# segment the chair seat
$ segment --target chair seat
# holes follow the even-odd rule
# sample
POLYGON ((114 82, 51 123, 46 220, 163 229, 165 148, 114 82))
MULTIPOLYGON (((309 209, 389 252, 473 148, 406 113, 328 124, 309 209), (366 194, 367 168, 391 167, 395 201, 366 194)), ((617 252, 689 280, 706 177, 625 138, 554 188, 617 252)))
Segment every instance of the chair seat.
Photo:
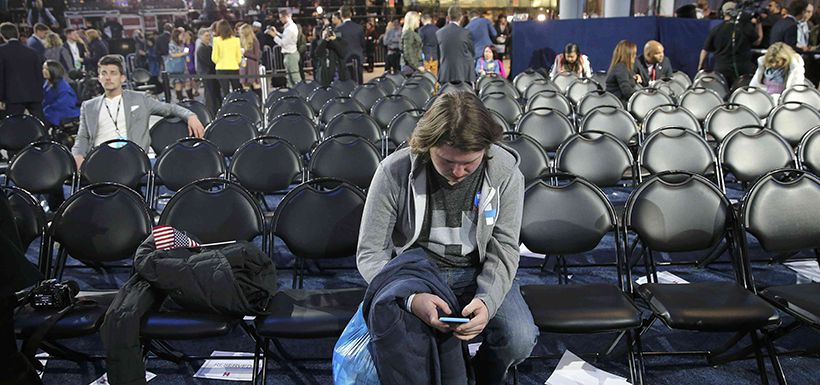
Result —
POLYGON ((273 298, 271 306, 271 314, 256 318, 255 322, 257 333, 263 337, 312 338, 332 337, 340 335, 356 311, 364 296, 365 289, 361 288, 345 289, 307 290, 300 289, 284 290, 277 293, 273 298))
MULTIPOLYGON (((90 300, 95 303, 88 303, 84 302, 66 314, 50 328, 46 336, 47 339, 59 339, 79 337, 95 333, 101 325, 105 314, 116 293, 109 291, 103 292, 80 292, 77 297, 78 301, 90 300)), ((14 316, 15 333, 18 338, 26 338, 39 329, 46 318, 58 312, 60 310, 37 310, 25 305, 14 316)))
POLYGON ((199 313, 178 311, 165 312, 149 313, 142 323, 140 333, 142 337, 150 339, 171 340, 177 340, 216 337, 228 334, 239 322, 241 317, 209 313, 199 313))
POLYGON ((785 310, 802 318, 806 321, 816 324, 820 324, 820 283, 811 283, 807 284, 793 285, 771 287, 764 290, 759 293, 761 296, 785 310))
POLYGON ((621 292, 619 288, 613 285, 603 284, 569 285, 527 285, 521 286, 521 291, 524 298, 531 310, 535 323, 541 331, 559 333, 590 333, 626 330, 639 327, 641 323, 641 315, 639 311, 625 293, 621 292))
POLYGON ((727 282, 702 282, 686 284, 645 284, 638 287, 638 293, 647 301, 654 312, 669 327, 675 329, 722 332, 741 331, 756 329, 779 324, 780 320, 777 310, 759 297, 735 283, 727 282))

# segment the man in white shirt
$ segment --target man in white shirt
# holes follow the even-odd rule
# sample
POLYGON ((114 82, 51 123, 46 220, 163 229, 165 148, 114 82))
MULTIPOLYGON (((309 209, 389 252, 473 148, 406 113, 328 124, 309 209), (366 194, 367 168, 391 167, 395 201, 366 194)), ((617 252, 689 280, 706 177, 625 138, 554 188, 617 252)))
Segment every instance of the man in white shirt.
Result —
POLYGON ((68 63, 72 68, 66 68, 67 71, 76 70, 81 70, 83 59, 85 56, 85 47, 80 38, 76 30, 69 28, 65 29, 66 42, 63 44, 68 48, 72 58, 72 62, 68 63))
POLYGON ((813 47, 809 47, 809 36, 810 28, 808 23, 813 14, 814 8, 813 4, 808 4, 805 10, 802 15, 797 15, 798 22, 797 27, 797 41, 796 48, 797 48, 803 51, 810 51, 813 47))
POLYGON ((274 36, 274 41, 281 46, 284 57, 284 66, 286 71, 287 83, 287 87, 292 87, 302 80, 299 69, 299 64, 300 56, 297 47, 297 43, 299 31, 297 26, 292 20, 290 13, 286 8, 279 11, 279 17, 284 26, 284 30, 281 34, 272 27, 267 31, 274 36))
POLYGON ((193 112, 176 105, 160 102, 141 93, 123 89, 122 84, 126 80, 122 61, 118 55, 106 55, 98 61, 98 78, 104 90, 104 94, 84 102, 81 107, 80 124, 75 142, 72 150, 78 169, 91 149, 109 140, 116 139, 126 139, 139 145, 147 152, 150 146, 149 119, 151 115, 175 116, 187 122, 190 136, 201 138, 204 134, 204 127, 193 112))

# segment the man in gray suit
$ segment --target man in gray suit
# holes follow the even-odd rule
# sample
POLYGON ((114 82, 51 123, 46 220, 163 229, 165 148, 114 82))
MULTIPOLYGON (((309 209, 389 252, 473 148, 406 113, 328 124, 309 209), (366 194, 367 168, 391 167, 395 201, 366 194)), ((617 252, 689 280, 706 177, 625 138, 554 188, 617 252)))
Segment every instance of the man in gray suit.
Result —
POLYGON ((439 65, 439 81, 441 84, 452 81, 457 81, 474 82, 475 78, 473 52, 473 42, 469 31, 461 27, 458 23, 462 15, 461 9, 455 6, 451 6, 448 10, 447 16, 448 20, 448 24, 436 32, 436 36, 438 40, 439 56, 440 60, 439 65))
POLYGON ((90 150, 106 141, 114 139, 127 139, 139 145, 147 152, 150 146, 149 119, 151 115, 174 116, 187 121, 189 135, 200 138, 204 136, 204 127, 193 112, 176 105, 160 102, 141 93, 123 89, 122 84, 126 79, 121 58, 114 55, 105 55, 98 62, 99 81, 104 89, 104 94, 84 102, 81 107, 80 124, 72 153, 79 168, 90 150))

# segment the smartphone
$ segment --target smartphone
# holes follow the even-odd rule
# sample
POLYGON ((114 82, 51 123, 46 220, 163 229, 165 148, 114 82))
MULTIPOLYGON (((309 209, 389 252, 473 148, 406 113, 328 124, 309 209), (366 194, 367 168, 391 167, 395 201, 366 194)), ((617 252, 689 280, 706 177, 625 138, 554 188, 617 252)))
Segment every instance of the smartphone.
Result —
POLYGON ((471 320, 469 318, 453 317, 441 317, 438 319, 442 322, 450 324, 460 324, 467 323, 471 320))
POLYGON ((188 47, 184 47, 184 50, 182 50, 186 53, 190 52, 189 51, 189 48, 188 47))

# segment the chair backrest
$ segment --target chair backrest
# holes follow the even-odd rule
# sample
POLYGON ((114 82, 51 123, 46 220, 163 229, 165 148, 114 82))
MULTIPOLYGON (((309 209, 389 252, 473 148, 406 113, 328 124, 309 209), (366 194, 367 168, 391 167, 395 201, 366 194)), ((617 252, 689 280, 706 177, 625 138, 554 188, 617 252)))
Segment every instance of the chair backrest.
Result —
POLYGON ((257 108, 261 107, 261 103, 259 99, 256 94, 251 90, 236 90, 231 92, 223 98, 223 105, 228 104, 236 100, 243 99, 254 104, 257 108))
POLYGON ((402 95, 393 94, 395 95, 388 95, 379 99, 372 107, 369 114, 376 119, 382 128, 386 128, 389 123, 394 117, 402 112, 418 108, 418 106, 410 99, 402 95))
POLYGON ((311 119, 300 114, 296 113, 287 113, 278 116, 271 121, 265 131, 265 135, 283 138, 293 145, 300 154, 304 156, 310 152, 313 146, 319 139, 319 133, 317 128, 311 119))
POLYGON ((341 113, 353 111, 358 112, 366 113, 367 109, 354 99, 348 96, 339 96, 331 99, 326 102, 321 109, 318 115, 321 123, 325 124, 341 113))
POLYGON ((438 81, 438 80, 436 75, 429 71, 423 71, 425 72, 417 73, 419 72, 415 73, 410 77, 413 78, 423 78, 429 81, 430 83, 433 87, 433 89, 438 81))
POLYGON ((138 191, 143 178, 147 176, 151 170, 150 160, 145 152, 140 146, 133 142, 121 139, 113 139, 105 142, 88 153, 79 171, 82 179, 91 184, 106 182, 111 182, 121 184, 138 191))
POLYGON ((346 182, 323 180, 310 180, 296 187, 285 196, 276 208, 272 226, 273 233, 283 241, 291 253, 298 258, 312 259, 349 257, 355 255, 358 241, 359 229, 364 208, 365 196, 360 189, 346 182), (328 188, 321 185, 332 181, 335 186, 328 188), (311 231, 304 231, 307 227, 311 231))
POLYGON ((722 99, 714 90, 700 87, 690 89, 683 93, 679 98, 679 105, 688 110, 701 122, 705 121, 709 113, 717 107, 724 103, 722 99))
POLYGON ((401 114, 395 116, 388 125, 387 130, 387 138, 392 144, 397 145, 409 139, 417 124, 423 115, 425 111, 420 109, 415 109, 399 113, 401 114))
POLYGON ((589 93, 602 90, 601 85, 589 78, 579 78, 574 81, 567 87, 566 94, 567 96, 572 102, 577 104, 579 101, 589 93))
POLYGON ((402 95, 412 100, 415 105, 420 106, 424 105, 427 100, 433 95, 427 88, 427 86, 419 82, 411 81, 407 81, 401 86, 397 92, 397 94, 402 95))
POLYGON ((517 132, 508 132, 504 134, 503 143, 517 152, 520 157, 518 167, 524 177, 525 184, 538 179, 539 176, 549 171, 550 164, 548 156, 539 143, 534 139, 525 134, 517 132))
POLYGON ((337 178, 348 181, 361 188, 368 188, 377 168, 382 159, 379 149, 368 139, 349 134, 342 134, 326 138, 312 151, 308 170, 311 178, 324 177, 337 178))
POLYGON ((270 107, 267 114, 268 120, 270 122, 282 114, 291 113, 296 113, 302 115, 311 120, 313 120, 315 115, 312 107, 301 97, 291 96, 281 98, 270 107))
POLYGON ((811 172, 816 175, 820 175, 820 126, 817 126, 805 134, 798 148, 798 156, 799 162, 803 169, 811 172))
POLYGON ((781 95, 779 101, 780 105, 787 102, 801 102, 813 106, 820 106, 820 92, 817 88, 803 84, 798 84, 786 89, 781 95))
POLYGON ((558 111, 544 108, 531 110, 522 116, 517 123, 515 131, 525 134, 535 140, 545 151, 552 152, 556 151, 561 144, 568 138, 576 132, 574 126, 567 116, 558 111))
POLYGON ((614 209, 601 189, 582 178, 572 175, 561 175, 558 183, 549 183, 553 178, 544 177, 528 185, 524 194, 524 206, 520 238, 522 243, 530 250, 536 253, 548 255, 571 255, 593 250, 600 242, 605 235, 616 228, 617 221, 614 209))
POLYGON ((820 180, 815 174, 791 169, 793 170, 779 170, 768 173, 756 181, 743 200, 741 211, 741 220, 746 231, 754 235, 763 249, 769 252, 784 252, 820 248, 820 209, 820 180))
POLYGON ((168 146, 164 152, 157 158, 154 167, 154 176, 171 191, 176 191, 188 184, 199 179, 216 177, 225 174, 225 161, 217 146, 205 139, 193 138, 185 138, 168 146))
POLYGON ((767 121, 767 127, 775 131, 785 138, 793 147, 798 145, 803 136, 812 128, 820 125, 820 113, 816 108, 809 105, 797 102, 787 102, 776 107, 771 113, 767 121))
POLYGON ((643 167, 652 174, 656 174, 666 171, 684 171, 701 175, 717 175, 716 164, 716 158, 711 148, 702 136, 684 128, 670 127, 655 131, 644 140, 638 155, 638 164, 643 167))
POLYGON ((529 100, 534 96, 539 93, 543 91, 553 91, 563 96, 563 94, 557 86, 550 80, 545 78, 537 79, 532 81, 522 94, 524 99, 529 100))
POLYGON ((306 100, 314 90, 321 87, 320 83, 312 80, 303 80, 295 84, 293 88, 303 100, 306 100))
POLYGON ((704 124, 704 133, 720 142, 731 132, 735 129, 746 126, 758 126, 762 125, 761 121, 754 112, 744 106, 736 104, 724 104, 716 107, 708 114, 704 124))
POLYGON ((507 122, 512 127, 522 114, 522 109, 517 100, 505 93, 499 92, 492 92, 490 93, 485 93, 481 98, 481 100, 487 109, 498 112, 507 122))
POLYGON ((249 241, 258 236, 263 236, 263 246, 266 242, 266 225, 261 207, 249 192, 237 183, 223 179, 209 178, 190 183, 178 191, 171 199, 162 211, 159 220, 159 225, 168 225, 186 232, 202 243, 208 243, 235 240, 244 240, 249 241))
POLYGON ((229 115, 240 115, 251 123, 256 125, 262 121, 262 116, 258 107, 253 102, 246 99, 233 99, 228 102, 224 103, 217 113, 217 120, 221 117, 229 115))
POLYGON ((367 139, 374 143, 380 142, 382 138, 382 130, 377 121, 365 112, 359 111, 346 111, 338 114, 328 122, 325 128, 325 136, 329 137, 339 134, 353 134, 367 139))
POLYGON ((603 106, 608 106, 623 109, 623 105, 620 99, 613 94, 604 90, 595 90, 589 92, 576 103, 576 111, 579 116, 584 116, 594 109, 603 106))
POLYGON ((560 72, 555 75, 551 80, 558 88, 561 92, 565 94, 571 83, 579 78, 577 74, 573 72, 560 72))
POLYGON ((516 75, 513 81, 513 84, 520 94, 524 95, 528 87, 532 84, 534 80, 539 79, 546 79, 542 74, 531 69, 529 69, 516 75))
POLYGON ((482 97, 487 94, 492 93, 500 92, 509 95, 511 98, 516 99, 519 97, 519 93, 511 83, 505 79, 498 77, 492 77, 486 79, 490 79, 480 84, 478 95, 482 97))
POLYGON ((514 126, 511 126, 504 117, 498 112, 494 110, 490 109, 489 111, 491 114, 495 122, 502 128, 502 132, 506 132, 511 131, 514 126))
POLYGON ((657 88, 663 92, 674 98, 676 98, 684 93, 688 89, 676 80, 670 78, 657 80, 653 85, 653 87, 657 88))
POLYGON ((321 87, 314 90, 308 98, 307 100, 315 112, 316 111, 318 113, 327 101, 331 99, 342 95, 334 88, 329 86, 327 87, 321 87))
POLYGON ((42 236, 46 227, 47 222, 44 210, 35 197, 25 190, 14 186, 2 186, 0 188, 7 197, 9 205, 17 231, 23 247, 23 251, 27 250, 31 243, 38 237, 42 236))
POLYGON ((297 89, 285 87, 279 87, 281 88, 276 88, 270 91, 265 102, 265 108, 269 108, 275 104, 281 98, 293 96, 298 97, 302 97, 306 99, 310 95, 303 95, 297 89))
POLYGON ((227 114, 219 117, 206 127, 204 138, 215 144, 223 155, 230 157, 244 143, 256 137, 258 133, 253 123, 243 116, 236 114, 227 114))
POLYGON ((371 80, 370 83, 376 84, 383 92, 385 96, 393 94, 398 90, 399 84, 394 83, 391 79, 381 76, 371 80))
POLYGON ((11 160, 6 175, 17 186, 34 194, 51 192, 62 189, 63 184, 73 178, 76 166, 73 156, 63 145, 55 142, 45 141, 30 144, 15 154, 11 160))
POLYGON ((664 127, 681 127, 696 133, 700 135, 702 131, 699 122, 695 116, 690 112, 684 108, 673 105, 662 105, 652 109, 646 116, 643 121, 643 126, 642 131, 646 136, 664 127))
POLYGON ((795 167, 795 158, 792 149, 788 142, 776 132, 759 126, 749 126, 736 129, 724 138, 718 149, 718 161, 722 168, 732 174, 739 182, 752 182, 761 176, 770 171, 782 168, 795 167))
POLYGON ((692 88, 701 87, 713 90, 719 95, 722 100, 725 100, 729 93, 728 86, 723 78, 717 73, 707 73, 699 73, 692 85, 692 88))
POLYGON ((351 94, 351 97, 358 101, 361 105, 366 106, 372 106, 380 98, 386 95, 384 90, 375 83, 364 83, 355 88, 351 94))
POLYGON ((627 109, 638 122, 642 122, 649 112, 656 107, 663 105, 667 105, 674 104, 674 101, 671 97, 659 90, 654 88, 644 88, 635 91, 629 99, 627 105, 627 109))
POLYGON ((165 148, 179 140, 189 136, 189 131, 186 122, 175 116, 163 117, 150 128, 149 133, 151 140, 150 145, 156 155, 159 156, 165 148))
POLYGON ((756 113, 759 118, 763 119, 767 117, 775 105, 775 102, 769 94, 764 90, 757 87, 748 86, 738 88, 732 93, 728 102, 744 105, 756 113))
POLYGON ((349 79, 345 80, 335 79, 331 82, 330 86, 338 91, 341 96, 349 96, 356 87, 357 83, 353 80, 349 79))
POLYGON ((647 247, 657 252, 683 252, 709 249, 719 243, 723 236, 733 223, 730 203, 716 185, 700 175, 680 172, 658 174, 647 179, 632 192, 626 204, 624 217, 626 226, 634 231, 647 247))
POLYGON ((398 87, 402 85, 404 82, 406 78, 401 72, 395 71, 388 71, 381 76, 387 79, 388 79, 394 84, 398 87))
POLYGON ((302 173, 302 163, 300 154, 293 146, 284 139, 270 136, 263 136, 247 142, 237 150, 232 159, 229 170, 231 178, 250 191, 262 193, 272 193, 284 190, 302 173))
POLYGON ((572 115, 572 104, 564 95, 557 91, 549 90, 544 90, 530 96, 528 99, 526 106, 525 111, 530 111, 539 108, 548 108, 556 110, 568 116, 572 115))
POLYGON ((459 92, 475 92, 470 84, 462 81, 457 80, 442 84, 438 93, 441 94, 459 92))
POLYGON ((196 114, 197 117, 203 125, 207 125, 213 120, 213 116, 206 106, 201 102, 196 100, 190 99, 186 99, 177 103, 183 107, 196 114))
POLYGON ((48 139, 48 133, 43 123, 35 117, 30 115, 19 114, 0 119, 0 148, 8 151, 15 152, 20 150, 32 143, 44 141, 48 139))
MULTIPOLYGON (((435 93, 436 87, 436 80, 433 80, 428 77, 418 73, 416 73, 407 78, 402 85, 403 86, 409 83, 416 83, 420 86, 426 91, 428 98, 435 93)), ((423 73, 425 74, 432 75, 427 72, 423 73)))
POLYGON ((678 70, 673 72, 672 77, 673 80, 676 81, 681 84, 684 88, 688 88, 692 85, 692 81, 689 77, 689 75, 682 71, 678 70))
POLYGON ((610 133, 618 139, 627 144, 636 143, 639 135, 639 128, 637 123, 633 117, 626 110, 610 106, 600 106, 587 113, 582 120, 578 130, 579 132, 594 131, 600 131, 610 133))
POLYGON ((614 136, 608 133, 599 131, 587 131, 573 135, 558 148, 555 159, 555 170, 567 172, 583 177, 599 186, 613 186, 623 179, 625 173, 633 167, 634 163, 633 157, 628 147, 614 136))
POLYGON ((486 83, 490 82, 494 80, 501 80, 497 74, 493 73, 487 73, 487 74, 479 76, 474 84, 476 92, 478 93, 486 84, 486 83))
POLYGON ((73 257, 84 262, 108 262, 132 258, 138 246, 150 235, 153 223, 146 204, 141 196, 125 186, 109 183, 88 185, 68 198, 57 210, 48 230, 51 238, 59 243, 73 257))

